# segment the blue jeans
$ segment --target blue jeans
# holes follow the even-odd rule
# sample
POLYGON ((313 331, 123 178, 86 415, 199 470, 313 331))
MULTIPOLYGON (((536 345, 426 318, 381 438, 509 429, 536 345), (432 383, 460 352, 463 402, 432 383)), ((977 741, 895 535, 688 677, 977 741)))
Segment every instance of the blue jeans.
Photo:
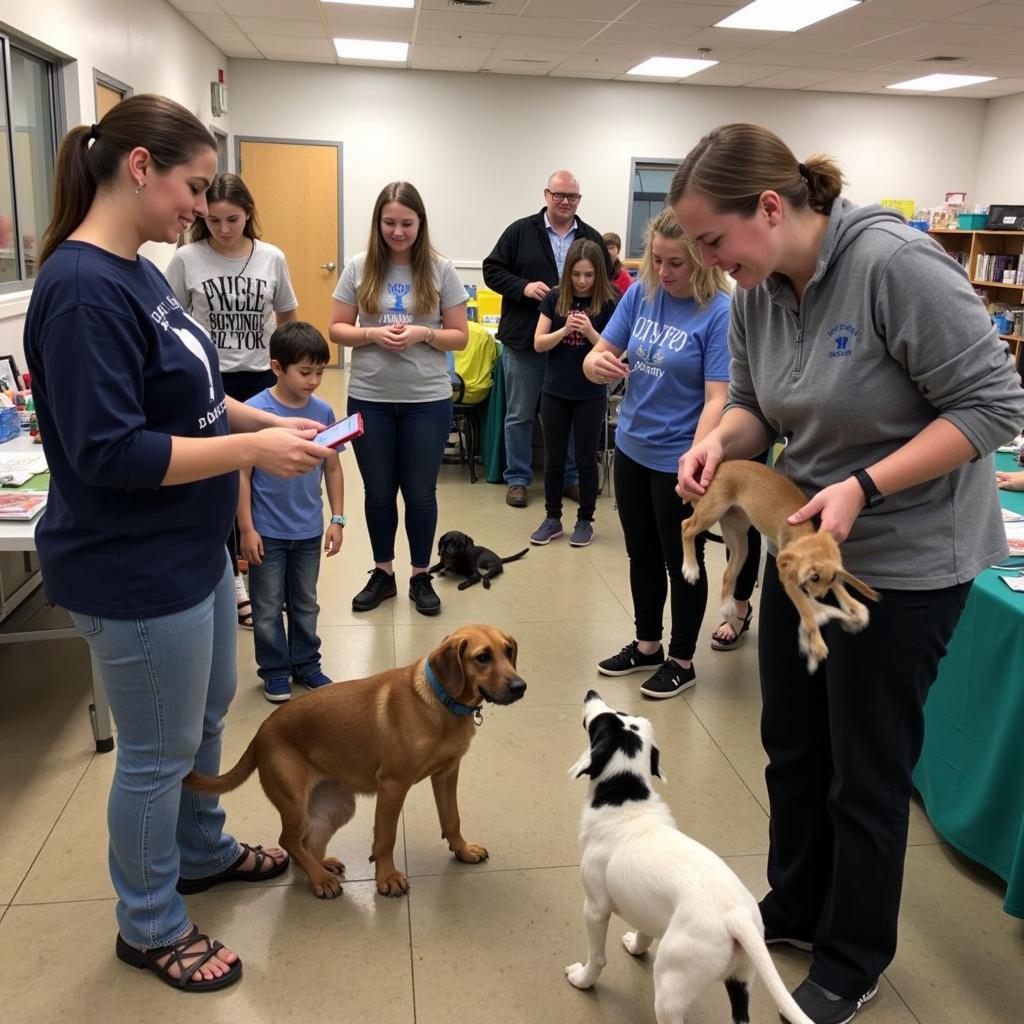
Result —
POLYGON ((397 495, 401 489, 405 510, 405 526, 410 548, 412 567, 427 567, 431 562, 437 523, 436 484, 452 422, 452 403, 450 399, 415 403, 377 402, 348 397, 348 413, 362 412, 365 433, 352 444, 364 486, 364 509, 375 563, 388 563, 394 559, 394 543, 398 525, 397 495))
MULTIPOLYGON (((505 481, 508 486, 529 485, 532 479, 532 448, 533 424, 540 399, 547 356, 532 349, 520 351, 504 346, 501 355, 505 386, 506 409, 504 427, 506 458, 505 481)), ((575 438, 570 437, 565 468, 565 486, 578 485, 579 476, 575 460, 575 438)))
POLYGON ((320 671, 320 640, 316 633, 319 608, 316 596, 321 554, 321 536, 300 540, 284 540, 262 536, 263 554, 261 564, 249 566, 249 590, 253 611, 255 653, 260 679, 292 675, 299 682, 320 671), (287 632, 282 618, 287 612, 287 632))
POLYGON ((191 926, 183 899, 175 889, 178 877, 202 878, 230 867, 243 853, 237 841, 224 831, 225 815, 216 798, 182 790, 181 781, 191 769, 214 776, 220 772, 222 722, 235 692, 237 627, 233 575, 225 557, 224 573, 215 590, 196 605, 181 612, 142 620, 119 620, 72 613, 72 619, 91 649, 117 726, 116 767, 108 802, 109 868, 118 899, 116 912, 120 933, 127 943, 141 949, 165 945, 187 934, 191 926))

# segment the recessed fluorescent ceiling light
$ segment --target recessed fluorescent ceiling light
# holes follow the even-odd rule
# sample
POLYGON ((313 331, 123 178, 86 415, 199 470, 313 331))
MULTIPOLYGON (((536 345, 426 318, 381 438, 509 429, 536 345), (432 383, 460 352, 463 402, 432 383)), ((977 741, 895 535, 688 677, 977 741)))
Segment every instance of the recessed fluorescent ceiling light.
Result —
POLYGON ((334 42, 338 58, 395 62, 405 62, 407 58, 408 44, 404 42, 397 42, 336 38, 334 42))
POLYGON ((676 79, 688 77, 718 63, 718 61, 698 59, 683 59, 660 57, 652 57, 627 71, 626 74, 665 77, 676 79))
POLYGON ((413 8, 415 0, 321 0, 321 2, 329 3, 397 8, 413 8))
POLYGON ((718 23, 714 27, 739 29, 794 32, 859 4, 862 0, 756 0, 718 23))
POLYGON ((886 86, 889 89, 902 89, 924 91, 940 91, 957 88, 994 80, 994 76, 978 76, 947 74, 933 74, 919 78, 886 86))

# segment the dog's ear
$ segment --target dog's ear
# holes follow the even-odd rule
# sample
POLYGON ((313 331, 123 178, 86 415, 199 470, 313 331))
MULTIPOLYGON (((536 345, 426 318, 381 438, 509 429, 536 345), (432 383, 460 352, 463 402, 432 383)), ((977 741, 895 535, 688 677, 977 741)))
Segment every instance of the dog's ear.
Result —
POLYGON ((439 647, 430 654, 430 661, 436 675, 447 692, 454 696, 460 693, 465 684, 465 675, 463 659, 469 641, 465 635, 453 634, 445 638, 439 647))
POLYGON ((511 649, 511 653, 509 656, 509 660, 514 668, 517 667, 518 644, 515 638, 507 634, 503 634, 506 642, 511 649))
POLYGON ((842 580, 850 585, 864 596, 874 601, 879 601, 881 596, 878 592, 854 576, 844 569, 841 568, 836 571, 836 577, 842 580))
POLYGON ((590 748, 577 764, 578 768, 575 777, 585 774, 595 780, 603 773, 612 757, 620 748, 619 737, 622 730, 620 720, 614 714, 600 714, 592 721, 589 728, 590 736, 590 748))
POLYGON ((668 776, 662 770, 662 754, 653 743, 651 743, 650 754, 650 778, 658 778, 664 782, 669 782, 668 776))
POLYGON ((797 567, 798 558, 795 553, 788 551, 780 551, 777 556, 776 562, 778 573, 781 579, 792 579, 797 567))
POLYGON ((591 752, 589 746, 580 756, 574 764, 569 768, 568 773, 572 778, 578 778, 584 774, 589 774, 591 758, 591 752))
POLYGON ((472 537, 467 534, 463 534, 462 537, 464 543, 466 547, 472 547, 476 545, 472 537))

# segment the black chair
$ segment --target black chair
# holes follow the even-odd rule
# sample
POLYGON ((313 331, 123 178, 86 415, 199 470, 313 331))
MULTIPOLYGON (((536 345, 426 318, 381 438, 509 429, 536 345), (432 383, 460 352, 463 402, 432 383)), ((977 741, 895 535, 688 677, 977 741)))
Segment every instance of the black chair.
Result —
POLYGON ((457 437, 459 463, 468 465, 471 484, 478 482, 475 468, 476 458, 480 453, 480 440, 481 430, 480 411, 487 401, 470 404, 464 402, 465 388, 465 381, 454 369, 453 353, 448 352, 449 374, 452 382, 453 418, 453 431, 457 437))

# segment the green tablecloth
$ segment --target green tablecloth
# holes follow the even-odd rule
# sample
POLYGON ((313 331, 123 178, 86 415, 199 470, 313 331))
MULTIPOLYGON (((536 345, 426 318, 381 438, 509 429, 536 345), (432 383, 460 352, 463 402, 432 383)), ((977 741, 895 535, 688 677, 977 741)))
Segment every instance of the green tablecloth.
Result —
POLYGON ((481 453, 484 464, 486 481, 490 483, 503 484, 505 464, 504 423, 506 407, 501 348, 499 343, 499 354, 494 364, 492 388, 487 400, 487 408, 483 411, 481 437, 481 453))
MULTIPOLYGON (((1024 594, 1011 591, 998 577, 1010 573, 989 569, 978 577, 925 706, 926 729, 923 751, 913 777, 930 819, 940 834, 965 855, 993 871, 1007 882, 1004 911, 1024 919, 1024 660, 1024 594)), ((1000 492, 1003 506, 1024 515, 1024 492, 1000 492)), ((997 469, 1018 469, 1010 456, 997 455, 997 469)))

